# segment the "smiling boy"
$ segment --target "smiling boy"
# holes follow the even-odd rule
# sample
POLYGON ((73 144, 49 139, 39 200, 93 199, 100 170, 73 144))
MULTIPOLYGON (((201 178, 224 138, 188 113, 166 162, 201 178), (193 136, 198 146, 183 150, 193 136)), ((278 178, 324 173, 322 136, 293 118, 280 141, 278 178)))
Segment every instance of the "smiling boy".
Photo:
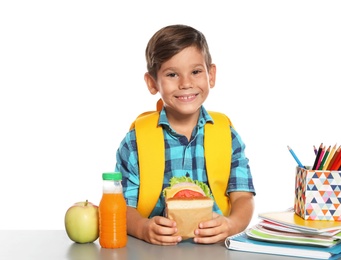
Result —
MULTIPOLYGON (((216 67, 213 63, 205 37, 201 32, 189 26, 183 25, 169 25, 156 32, 149 41, 146 49, 147 71, 144 78, 149 91, 152 95, 160 94, 163 105, 158 118, 158 126, 162 126, 165 151, 165 163, 162 188, 167 187, 172 177, 187 176, 210 185, 206 163, 204 141, 206 124, 214 124, 214 120, 206 110, 203 105, 215 83, 216 77, 216 67)), ((254 209, 254 199, 255 191, 247 158, 244 153, 245 145, 234 127, 230 126, 231 144, 227 161, 220 163, 229 165, 227 187, 223 187, 229 211, 224 214, 215 201, 213 219, 199 224, 198 228, 194 232, 194 242, 205 244, 221 242, 228 236, 241 232, 249 225, 254 209)), ((153 244, 164 245, 175 245, 181 241, 181 237, 173 235, 177 232, 177 227, 175 222, 163 216, 165 204, 161 194, 148 217, 142 215, 137 206, 139 200, 140 176, 139 161, 135 129, 131 129, 121 143, 116 156, 116 170, 123 173, 123 188, 128 207, 127 214, 127 226, 128 234, 153 244)), ((158 172, 150 172, 150 179, 158 172)))

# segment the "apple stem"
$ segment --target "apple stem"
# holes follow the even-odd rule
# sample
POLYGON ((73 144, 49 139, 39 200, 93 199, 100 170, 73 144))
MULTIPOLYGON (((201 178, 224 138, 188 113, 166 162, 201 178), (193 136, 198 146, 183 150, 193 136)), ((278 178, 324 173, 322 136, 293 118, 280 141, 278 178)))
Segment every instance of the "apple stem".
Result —
POLYGON ((87 206, 88 202, 88 200, 86 200, 84 206, 87 206))

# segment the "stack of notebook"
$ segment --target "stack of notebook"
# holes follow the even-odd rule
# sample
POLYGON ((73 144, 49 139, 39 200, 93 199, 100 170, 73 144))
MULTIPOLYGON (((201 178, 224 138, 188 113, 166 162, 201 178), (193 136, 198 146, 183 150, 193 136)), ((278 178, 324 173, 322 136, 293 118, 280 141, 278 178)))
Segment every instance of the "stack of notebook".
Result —
POLYGON ((341 259, 341 221, 309 220, 305 220, 296 214, 292 209, 279 212, 270 212, 259 214, 260 222, 241 233, 234 236, 229 237, 225 240, 225 244, 228 249, 247 252, 302 257, 313 259, 341 259))

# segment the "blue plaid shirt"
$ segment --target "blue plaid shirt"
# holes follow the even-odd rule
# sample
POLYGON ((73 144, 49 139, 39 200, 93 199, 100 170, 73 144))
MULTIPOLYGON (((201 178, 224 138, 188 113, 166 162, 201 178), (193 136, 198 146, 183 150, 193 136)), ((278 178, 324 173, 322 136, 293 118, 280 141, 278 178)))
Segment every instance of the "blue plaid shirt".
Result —
MULTIPOLYGON (((197 127, 193 130, 190 141, 184 136, 176 133, 170 126, 164 109, 160 112, 159 125, 163 125, 163 132, 165 140, 165 168, 163 184, 163 188, 169 186, 169 179, 174 176, 178 177, 186 175, 192 179, 202 181, 208 185, 208 181, 204 157, 204 126, 208 121, 214 121, 202 105, 197 127)), ((116 153, 116 171, 121 172, 123 177, 122 182, 124 196, 128 206, 137 207, 139 184, 139 170, 135 130, 133 129, 127 133, 116 153)), ((232 151, 231 170, 227 189, 227 193, 235 191, 243 191, 255 193, 251 174, 247 159, 244 153, 245 145, 236 131, 231 126, 232 144, 232 151)), ((161 195, 150 217, 163 214, 165 203, 164 199, 161 195)), ((216 203, 214 203, 213 211, 222 214, 216 203)))

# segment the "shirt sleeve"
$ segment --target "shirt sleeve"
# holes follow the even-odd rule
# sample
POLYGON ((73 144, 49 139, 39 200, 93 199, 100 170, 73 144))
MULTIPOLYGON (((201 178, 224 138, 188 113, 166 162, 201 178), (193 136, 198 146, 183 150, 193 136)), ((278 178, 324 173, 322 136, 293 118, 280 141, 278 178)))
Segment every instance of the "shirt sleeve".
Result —
POLYGON ((122 173, 122 178, 123 194, 125 198, 127 205, 133 207, 137 208, 137 203, 140 180, 139 178, 138 161, 136 139, 135 130, 131 130, 131 131, 127 133, 125 137, 122 141, 116 153, 116 162, 115 171, 118 171, 122 173))
POLYGON ((232 144, 232 153, 231 168, 229 182, 227 190, 227 194, 231 192, 238 191, 252 192, 255 196, 255 190, 249 165, 249 161, 245 154, 245 145, 240 136, 235 129, 231 126, 232 144))

